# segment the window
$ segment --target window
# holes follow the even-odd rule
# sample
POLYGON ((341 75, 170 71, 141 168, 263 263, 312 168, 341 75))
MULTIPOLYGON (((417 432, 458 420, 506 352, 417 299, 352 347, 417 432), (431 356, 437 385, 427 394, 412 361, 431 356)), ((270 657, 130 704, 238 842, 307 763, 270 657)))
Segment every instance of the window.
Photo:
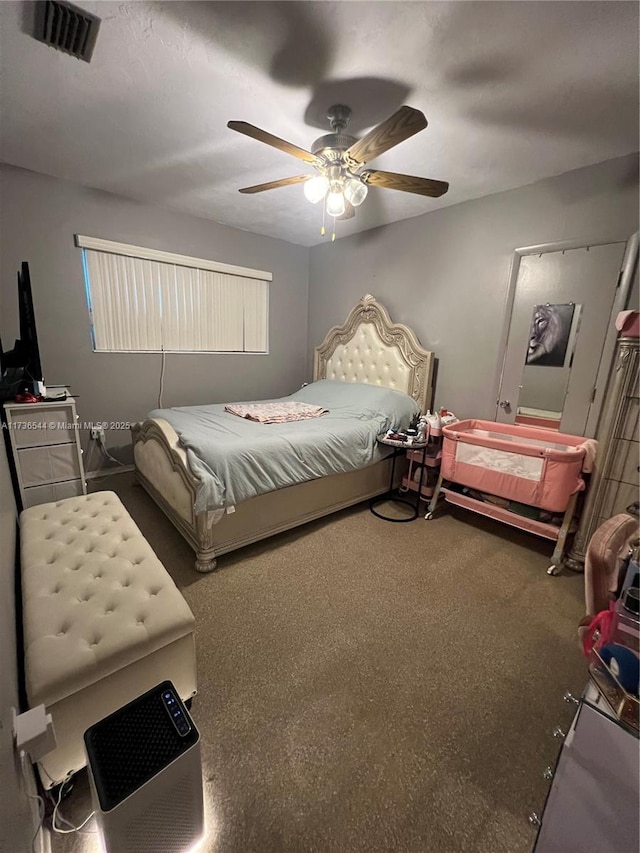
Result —
POLYGON ((76 245, 82 248, 86 287, 91 320, 93 347, 96 352, 233 352, 268 353, 268 282, 272 280, 272 273, 244 268, 84 236, 76 235, 76 245))

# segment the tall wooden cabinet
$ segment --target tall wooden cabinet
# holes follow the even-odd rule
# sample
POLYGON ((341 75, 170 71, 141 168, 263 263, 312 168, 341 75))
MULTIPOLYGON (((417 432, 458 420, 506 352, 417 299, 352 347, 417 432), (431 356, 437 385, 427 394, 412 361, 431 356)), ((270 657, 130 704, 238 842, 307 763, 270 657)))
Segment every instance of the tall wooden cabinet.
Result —
POLYGON ((4 403, 4 424, 9 436, 12 460, 17 480, 18 496, 23 509, 36 505, 86 493, 86 487, 75 402, 71 396, 62 401, 31 403, 4 403))
POLYGON ((617 342, 614 362, 603 404, 602 413, 596 436, 599 444, 594 473, 592 474, 579 525, 567 563, 571 568, 581 568, 591 536, 602 523, 616 514, 622 513, 639 498, 640 449, 639 438, 640 395, 639 386, 640 342, 637 332, 638 321, 636 317, 632 332, 623 330, 617 342))

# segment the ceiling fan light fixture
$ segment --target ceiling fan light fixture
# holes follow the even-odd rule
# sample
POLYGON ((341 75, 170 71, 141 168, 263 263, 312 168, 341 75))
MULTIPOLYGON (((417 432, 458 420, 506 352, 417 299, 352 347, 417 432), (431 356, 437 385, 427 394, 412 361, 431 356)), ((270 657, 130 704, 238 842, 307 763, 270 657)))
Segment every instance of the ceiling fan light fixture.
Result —
MULTIPOLYGON (((327 214, 335 218, 350 219, 355 216, 355 209, 366 200, 369 185, 436 198, 447 192, 449 186, 448 182, 374 169, 364 168, 366 164, 427 127, 428 122, 421 111, 404 104, 392 115, 358 139, 345 132, 351 113, 350 108, 343 104, 334 104, 328 111, 332 133, 321 136, 312 143, 311 150, 307 150, 244 121, 230 121, 226 124, 230 129, 288 154, 313 167, 318 174, 303 174, 239 189, 241 193, 253 194, 303 182, 305 198, 315 205, 324 199, 321 235, 325 233, 324 219, 327 214)), ((47 0, 57 6, 62 0, 47 0)))
POLYGON ((368 187, 360 178, 351 177, 345 182, 344 195, 349 203, 356 207, 363 203, 368 193, 368 187))
POLYGON ((326 195, 329 188, 329 180, 323 175, 317 175, 304 183, 304 194, 308 201, 315 204, 322 200, 326 195))
POLYGON ((332 189, 327 196, 326 210, 327 214, 337 217, 343 215, 346 210, 345 198, 342 192, 338 190, 332 189))

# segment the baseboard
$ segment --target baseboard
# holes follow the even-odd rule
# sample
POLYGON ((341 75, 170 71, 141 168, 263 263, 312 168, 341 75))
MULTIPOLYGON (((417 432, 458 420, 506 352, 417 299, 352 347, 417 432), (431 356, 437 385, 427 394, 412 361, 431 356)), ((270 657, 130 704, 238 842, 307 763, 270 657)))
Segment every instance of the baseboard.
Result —
POLYGON ((130 473, 135 471, 135 465, 128 465, 126 466, 115 466, 95 471, 85 472, 85 479, 90 480, 99 479, 116 474, 130 473))

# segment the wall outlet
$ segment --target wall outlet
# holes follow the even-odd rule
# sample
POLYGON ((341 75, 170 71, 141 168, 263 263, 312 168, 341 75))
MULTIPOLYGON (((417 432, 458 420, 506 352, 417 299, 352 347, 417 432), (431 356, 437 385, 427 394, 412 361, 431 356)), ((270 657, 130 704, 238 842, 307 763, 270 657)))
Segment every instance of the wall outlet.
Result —
POLYGON ((104 427, 95 427, 90 429, 90 433, 91 439, 97 441, 104 441, 105 436, 104 427))
POLYGON ((16 748, 29 754, 32 763, 39 761, 42 757, 56 748, 57 743, 51 715, 47 713, 45 706, 41 704, 21 714, 17 713, 16 708, 12 709, 13 721, 13 732, 16 744, 16 748))

